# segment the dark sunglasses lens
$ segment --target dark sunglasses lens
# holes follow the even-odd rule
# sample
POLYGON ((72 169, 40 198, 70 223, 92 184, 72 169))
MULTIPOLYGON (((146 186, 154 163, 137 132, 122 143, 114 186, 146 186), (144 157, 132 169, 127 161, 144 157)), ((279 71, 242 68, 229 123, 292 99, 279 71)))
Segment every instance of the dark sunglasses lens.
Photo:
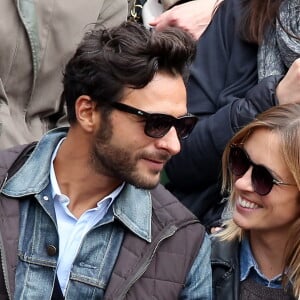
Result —
POLYGON ((198 120, 198 118, 194 116, 186 116, 176 120, 176 122, 175 127, 179 138, 182 139, 187 138, 192 131, 196 124, 198 120))
POLYGON ((170 117, 162 115, 156 114, 151 114, 146 120, 145 129, 145 133, 149 136, 155 138, 159 138, 164 136, 170 129, 173 125, 173 119, 170 117))
POLYGON ((232 147, 230 150, 229 159, 229 163, 230 171, 236 176, 241 176, 245 174, 249 168, 250 166, 250 162, 247 156, 243 150, 241 148, 237 147, 232 147))
POLYGON ((174 126, 176 130, 177 134, 180 139, 186 138, 190 134, 197 122, 198 118, 194 116, 187 116, 177 119, 170 116, 157 114, 151 114, 146 121, 145 128, 145 132, 148 136, 156 138, 160 138, 167 134, 171 127, 174 126))
POLYGON ((273 177, 270 173, 265 167, 261 166, 254 166, 252 172, 252 182, 255 192, 262 196, 268 194, 271 190, 273 186, 273 177))

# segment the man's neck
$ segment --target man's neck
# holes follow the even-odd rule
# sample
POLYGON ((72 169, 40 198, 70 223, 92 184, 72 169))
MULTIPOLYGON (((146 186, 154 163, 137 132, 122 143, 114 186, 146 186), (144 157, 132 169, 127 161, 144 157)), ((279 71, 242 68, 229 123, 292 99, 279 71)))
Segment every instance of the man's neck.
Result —
POLYGON ((74 216, 78 217, 87 210, 96 207, 98 202, 117 188, 121 183, 119 180, 99 174, 91 167, 89 159, 89 154, 87 150, 79 145, 75 146, 67 138, 61 145, 55 158, 53 164, 57 182, 62 194, 64 194, 69 197, 70 203, 68 207, 74 216))

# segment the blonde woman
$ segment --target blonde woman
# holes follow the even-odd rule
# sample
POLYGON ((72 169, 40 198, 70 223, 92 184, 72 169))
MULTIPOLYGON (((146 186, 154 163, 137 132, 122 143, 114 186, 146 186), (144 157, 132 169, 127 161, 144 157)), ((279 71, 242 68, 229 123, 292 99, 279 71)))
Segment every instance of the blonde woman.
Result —
POLYGON ((270 299, 274 300, 295 299, 300 296, 300 104, 289 104, 274 107, 259 115, 256 119, 241 130, 234 136, 226 147, 223 156, 223 190, 228 190, 230 197, 230 203, 232 210, 232 218, 226 222, 226 228, 212 237, 212 259, 214 299, 230 300, 241 299, 270 299))

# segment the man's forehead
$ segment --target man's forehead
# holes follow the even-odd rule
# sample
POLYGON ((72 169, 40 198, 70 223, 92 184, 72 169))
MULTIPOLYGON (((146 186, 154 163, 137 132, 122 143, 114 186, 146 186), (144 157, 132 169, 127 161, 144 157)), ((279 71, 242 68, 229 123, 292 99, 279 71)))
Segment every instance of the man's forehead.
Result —
POLYGON ((169 114, 176 116, 181 116, 186 114, 186 90, 185 86, 181 77, 168 76, 170 77, 159 78, 155 77, 150 83, 144 87, 139 89, 129 88, 125 88, 121 101, 130 105, 132 105, 149 112, 157 112, 169 114))

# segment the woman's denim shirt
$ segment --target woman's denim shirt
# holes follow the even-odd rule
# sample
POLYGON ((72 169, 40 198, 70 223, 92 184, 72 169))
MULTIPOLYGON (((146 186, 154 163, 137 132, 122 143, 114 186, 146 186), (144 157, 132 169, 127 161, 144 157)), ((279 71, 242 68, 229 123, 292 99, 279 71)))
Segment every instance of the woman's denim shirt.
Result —
POLYGON ((266 278, 262 272, 260 271, 258 266, 253 256, 248 238, 244 238, 241 243, 240 254, 240 281, 242 281, 248 278, 250 278, 263 285, 266 286, 273 288, 282 288, 282 278, 281 274, 278 275, 274 278, 270 280, 266 278))

